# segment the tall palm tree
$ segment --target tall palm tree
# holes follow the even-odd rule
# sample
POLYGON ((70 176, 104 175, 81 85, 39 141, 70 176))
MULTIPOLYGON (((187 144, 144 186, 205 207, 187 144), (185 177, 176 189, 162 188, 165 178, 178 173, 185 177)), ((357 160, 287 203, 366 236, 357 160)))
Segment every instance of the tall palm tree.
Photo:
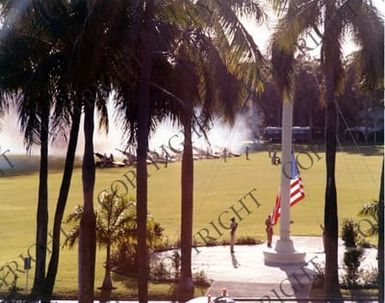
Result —
POLYGON ((263 60, 258 48, 239 20, 237 13, 251 15, 259 21, 264 17, 263 13, 256 1, 207 1, 201 0, 189 9, 192 18, 181 30, 181 34, 175 49, 170 50, 176 61, 175 73, 176 77, 172 80, 173 86, 170 90, 183 101, 184 106, 179 114, 179 118, 184 130, 184 145, 182 163, 181 194, 181 275, 179 288, 182 293, 191 294, 193 287, 191 267, 192 234, 193 226, 193 193, 194 175, 192 145, 192 125, 198 122, 199 127, 206 126, 215 113, 218 117, 223 115, 232 123, 240 99, 245 95, 241 93, 245 86, 249 89, 262 88, 261 71, 263 64, 263 60), (198 107, 201 111, 201 123, 197 121, 193 111, 198 107), (213 38, 205 34, 205 30, 212 31, 213 38))
POLYGON ((76 5, 69 3, 66 7, 63 2, 52 0, 54 1, 33 1, 33 7, 36 12, 36 18, 40 23, 44 25, 45 30, 50 33, 52 41, 52 52, 56 53, 59 59, 55 68, 56 74, 53 78, 55 79, 55 88, 51 89, 55 102, 55 106, 51 131, 54 132, 59 128, 63 129, 63 124, 71 123, 71 129, 62 182, 56 207, 53 227, 52 244, 52 251, 51 256, 41 291, 42 298, 50 298, 52 293, 55 282, 59 260, 61 223, 63 218, 64 211, 70 186, 77 142, 81 112, 81 105, 75 101, 71 102, 70 78, 66 74, 68 68, 68 64, 74 42, 73 42, 76 26, 79 28, 79 21, 77 20, 79 13, 79 9, 76 10, 76 5), (51 16, 48 12, 53 6, 61 12, 59 15, 51 16))
MULTIPOLYGON (((8 36, 14 42, 18 37, 19 45, 14 46, 7 44, 5 52, 12 49, 11 53, 20 57, 1 62, 10 65, 22 62, 35 66, 31 73, 28 68, 12 71, 5 80, 7 85, 14 85, 15 80, 27 82, 24 89, 31 97, 33 90, 27 87, 36 88, 35 96, 41 97, 45 91, 55 103, 53 127, 61 126, 62 116, 67 116, 66 121, 70 121, 69 114, 72 118, 72 124, 62 184, 55 214, 53 233, 53 246, 51 258, 46 277, 45 275, 47 232, 47 185, 47 152, 48 140, 47 135, 49 127, 47 115, 49 109, 44 106, 44 111, 39 111, 39 106, 33 107, 33 99, 24 97, 19 104, 22 117, 21 121, 26 130, 26 142, 37 142, 41 144, 42 155, 37 226, 38 230, 37 235, 37 262, 34 286, 34 293, 39 294, 43 297, 50 297, 54 286, 58 266, 60 246, 60 230, 71 179, 77 141, 82 106, 85 99, 81 100, 85 86, 91 86, 97 91, 101 91, 91 81, 79 89, 79 85, 74 86, 75 92, 71 91, 71 83, 77 83, 68 71, 73 69, 73 62, 70 69, 67 65, 73 56, 74 46, 78 36, 82 33, 84 23, 87 16, 87 5, 85 1, 72 1, 66 4, 61 1, 49 0, 33 1, 33 6, 27 5, 22 7, 23 18, 19 18, 17 22, 5 27, 4 31, 8 31, 8 36), (40 78, 37 85, 33 75, 42 75, 44 71, 46 79, 40 78), (49 13, 53 7, 62 13, 53 16, 49 13), (39 131, 35 131, 40 124, 41 140, 34 140, 39 131), (34 108, 37 114, 43 112, 42 119, 33 115, 34 108), (37 45, 41 47, 35 51, 37 45), (49 86, 44 89, 43 84, 49 86), (69 100, 75 96, 76 100, 69 100), (9 35, 10 30, 14 31, 9 35)), ((104 118, 106 113, 102 100, 106 99, 105 94, 99 94, 98 108, 104 118)), ((8 73, 9 66, 1 70, 8 73)), ((8 7, 3 6, 6 15, 8 7)), ((37 104, 45 104, 43 101, 37 104)))
MULTIPOLYGON (((229 6, 226 1, 220 1, 223 17, 219 16, 216 11, 217 5, 212 6, 211 1, 203 1, 198 5, 193 4, 188 1, 160 2, 155 6, 151 1, 139 1, 131 6, 125 7, 118 19, 122 22, 120 28, 127 28, 128 33, 121 33, 120 40, 114 44, 114 49, 119 50, 123 53, 124 60, 128 65, 122 65, 126 76, 113 83, 118 86, 119 96, 118 107, 125 120, 124 125, 125 129, 130 132, 130 137, 136 139, 138 143, 138 154, 141 158, 137 166, 138 234, 141 243, 138 243, 139 268, 138 283, 139 299, 143 301, 147 294, 148 256, 146 256, 145 227, 147 208, 147 167, 146 163, 148 146, 148 137, 150 129, 154 126, 154 120, 150 121, 150 117, 157 112, 163 117, 167 111, 167 105, 156 99, 161 95, 164 102, 177 103, 189 112, 187 116, 192 114, 195 100, 187 102, 178 98, 168 86, 160 86, 156 74, 169 75, 165 70, 173 70, 172 63, 167 60, 173 56, 178 45, 182 30, 178 26, 186 28, 193 25, 193 16, 190 21, 180 8, 200 7, 201 13, 200 22, 206 22, 206 29, 222 28, 216 35, 218 41, 222 41, 227 46, 230 53, 238 53, 238 58, 243 56, 244 64, 251 59, 255 63, 261 60, 261 56, 251 37, 247 33, 238 19, 234 19, 235 13, 225 14, 229 6), (154 39, 154 32, 159 32, 156 39, 154 39), (154 58, 158 65, 154 68, 154 58), (213 16, 214 11, 216 16, 214 22, 213 16), (239 43, 242 37, 244 44, 239 43), (222 25, 218 26, 221 21, 222 25)), ((223 61, 237 71, 237 77, 241 76, 242 63, 237 65, 236 56, 231 54, 223 61)), ((189 244, 190 262, 186 262, 186 267, 191 268, 192 219, 189 228, 191 232, 183 234, 191 240, 181 242, 189 244)), ((259 79, 258 69, 256 68, 244 78, 259 79)), ((256 7, 253 1, 243 1, 248 9, 256 7)), ((213 99, 213 91, 206 95, 207 100, 213 99)), ((187 182, 181 181, 185 184, 191 184, 190 193, 192 189, 192 178, 187 182)), ((240 9, 239 1, 234 1, 234 7, 240 9)), ((190 124, 192 117, 187 117, 185 124, 190 124)), ((188 170, 184 164, 184 171, 192 171, 192 165, 188 170)), ((183 192, 185 197, 189 196, 186 191, 184 186, 183 192)), ((211 84, 211 79, 207 79, 207 86, 211 84)), ((205 81, 202 75, 202 85, 206 85, 205 81)), ((120 62, 114 62, 114 66, 119 66, 120 62)), ((190 16, 196 13, 190 12, 190 16)), ((259 81, 253 81, 259 85, 259 81)), ((182 176, 188 176, 185 172, 182 176)))
POLYGON ((341 42, 345 34, 350 32, 355 42, 361 46, 362 50, 360 59, 361 73, 366 81, 372 85, 379 85, 383 76, 383 24, 376 9, 370 5, 370 1, 356 0, 339 1, 331 0, 306 1, 300 0, 284 1, 272 0, 276 10, 286 12, 281 19, 273 38, 272 55, 273 72, 278 85, 285 95, 290 99, 292 82, 291 75, 298 40, 302 35, 306 35, 306 31, 313 30, 322 37, 321 44, 321 62, 323 70, 325 88, 324 95, 326 111, 325 124, 326 166, 326 182, 324 220, 326 243, 325 293, 330 294, 339 293, 338 278, 338 242, 337 195, 335 179, 336 133, 337 108, 336 97, 341 91, 343 84, 343 72, 341 42), (323 33, 318 27, 323 26, 323 33))
MULTIPOLYGON (((262 57, 252 39, 246 32, 236 16, 235 8, 242 10, 239 1, 234 1, 234 7, 229 5, 227 1, 220 1, 214 5, 209 1, 200 1, 194 5, 188 1, 157 3, 155 20, 156 24, 156 31, 162 30, 157 39, 152 58, 150 113, 153 118, 158 105, 161 119, 169 112, 176 119, 180 119, 185 131, 185 146, 182 164, 182 221, 181 236, 183 264, 182 268, 181 289, 192 289, 191 267, 193 180, 193 171, 191 127, 196 121, 194 113, 194 106, 202 106, 203 120, 208 122, 215 108, 220 112, 225 110, 232 111, 237 100, 238 90, 236 86, 235 76, 228 73, 229 68, 239 78, 243 77, 252 83, 261 86, 259 71, 262 61, 262 57), (220 54, 217 49, 221 42, 225 45, 228 55, 224 55, 225 51, 220 54), (205 30, 216 32, 212 40, 205 34, 205 30), (221 96, 228 106, 218 107, 221 96), (185 10, 189 11, 188 17, 181 9, 182 3, 185 10), (228 8, 233 9, 230 14, 228 8), (246 75, 241 72, 247 70, 246 75), (244 59, 241 64, 240 58, 244 59), (250 68, 244 69, 245 65, 250 68), (230 83, 235 85, 226 85, 230 83)), ((142 114, 133 114, 142 103, 140 98, 137 105, 128 102, 136 94, 134 90, 131 95, 126 92, 131 89, 135 82, 141 83, 135 76, 133 81, 129 81, 131 88, 123 83, 122 97, 127 101, 120 103, 120 111, 125 113, 126 121, 130 122, 125 125, 125 129, 129 129, 132 135, 139 133, 140 129, 138 119, 142 119, 142 114)), ((259 7, 252 1, 242 1, 245 7, 251 8, 260 13, 259 7)), ((143 170, 137 165, 138 174, 143 170)), ((131 50, 129 57, 135 52, 131 50)), ((140 67, 143 72, 144 63, 140 67)), ((142 191, 138 187, 138 194, 142 191)))
POLYGON ((36 224, 36 263, 33 287, 33 293, 37 295, 41 292, 45 277, 47 242, 48 216, 48 150, 50 119, 50 112, 53 102, 53 97, 57 88, 58 64, 61 60, 60 54, 53 51, 52 35, 45 27, 31 6, 14 7, 12 2, 2 6, 2 13, 4 17, 4 26, 2 30, 5 34, 1 42, 2 46, 2 77, 1 86, 3 91, 13 92, 12 96, 16 96, 16 104, 19 114, 21 127, 24 132, 24 141, 29 152, 33 144, 40 144, 40 163, 38 201, 36 224), (14 9, 18 13, 17 23, 7 19, 13 15, 14 9))
POLYGON ((193 228, 193 202, 194 166, 192 148, 192 128, 196 123, 198 127, 206 126, 215 113, 220 116, 226 113, 229 120, 233 117, 235 108, 240 95, 240 86, 235 77, 229 73, 224 62, 212 41, 198 30, 183 33, 185 37, 178 38, 178 50, 173 52, 175 66, 172 72, 170 91, 183 102, 183 106, 174 111, 183 127, 184 133, 184 145, 182 161, 181 184, 181 274, 179 285, 181 293, 189 294, 193 288, 191 266, 192 234, 193 228), (194 111, 199 106, 201 113, 198 121, 194 111))
POLYGON ((116 21, 115 18, 120 10, 121 1, 88 1, 86 16, 82 25, 82 29, 76 40, 71 60, 70 70, 74 83, 75 91, 80 92, 80 98, 84 111, 84 128, 85 144, 82 167, 83 197, 83 211, 80 225, 78 255, 79 255, 78 269, 79 301, 84 302, 93 302, 94 294, 95 261, 96 251, 96 219, 93 205, 94 197, 95 171, 93 137, 94 131, 94 112, 96 107, 101 112, 102 116, 100 126, 108 127, 106 103, 111 84, 100 81, 104 74, 103 65, 105 59, 111 54, 107 51, 109 48, 109 44, 112 38, 110 32, 112 32, 116 21), (98 41, 97 46, 94 41, 98 41))
POLYGON ((152 20, 154 15, 154 0, 149 0, 142 3, 145 7, 143 13, 143 27, 139 29, 139 45, 141 53, 140 61, 142 65, 140 76, 138 95, 138 127, 137 164, 137 236, 138 242, 137 246, 138 286, 138 298, 140 303, 147 302, 148 298, 148 284, 149 267, 146 230, 148 213, 147 208, 147 179, 148 175, 147 170, 147 163, 148 141, 150 125, 149 107, 150 93, 150 83, 151 79, 153 47, 154 36, 152 20))

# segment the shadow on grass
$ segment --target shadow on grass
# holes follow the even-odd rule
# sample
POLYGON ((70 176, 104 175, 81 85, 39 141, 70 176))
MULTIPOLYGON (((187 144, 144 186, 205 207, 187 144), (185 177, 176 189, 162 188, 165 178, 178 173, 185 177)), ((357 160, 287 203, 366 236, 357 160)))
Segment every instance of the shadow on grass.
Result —
POLYGON ((338 152, 343 152, 354 155, 373 156, 382 156, 384 153, 384 145, 342 145, 344 146, 339 146, 337 149, 338 152))

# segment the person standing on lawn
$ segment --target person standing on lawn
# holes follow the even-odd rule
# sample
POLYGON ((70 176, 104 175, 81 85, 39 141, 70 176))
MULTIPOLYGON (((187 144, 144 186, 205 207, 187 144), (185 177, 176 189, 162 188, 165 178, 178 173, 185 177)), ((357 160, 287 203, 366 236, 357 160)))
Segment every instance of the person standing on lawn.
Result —
POLYGON ((267 245, 270 249, 272 247, 272 243, 273 229, 273 224, 272 220, 271 215, 268 215, 268 216, 265 221, 267 237, 267 245))
POLYGON ((236 230, 238 226, 238 223, 236 222, 234 216, 232 219, 231 217, 230 230, 230 235, 231 239, 230 240, 230 249, 231 253, 234 253, 235 235, 236 230))

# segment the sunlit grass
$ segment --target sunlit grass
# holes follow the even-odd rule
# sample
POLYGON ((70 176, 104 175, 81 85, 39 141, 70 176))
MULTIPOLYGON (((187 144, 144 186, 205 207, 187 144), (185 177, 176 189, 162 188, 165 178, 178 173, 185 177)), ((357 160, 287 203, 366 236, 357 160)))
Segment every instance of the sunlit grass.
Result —
MULTIPOLYGON (((238 235, 265 238, 264 219, 272 211, 280 179, 280 167, 272 165, 266 151, 251 153, 249 162, 245 157, 227 159, 227 163, 222 159, 195 161, 194 222, 194 233, 206 227, 213 237, 217 237, 210 222, 218 226, 218 216, 226 209, 230 213, 223 216, 223 221, 226 225, 232 214, 228 207, 241 208, 239 200, 243 199, 249 209, 250 215, 246 210, 239 213, 243 218, 239 225, 238 235), (259 208, 250 198, 246 201, 244 197, 252 188, 256 188, 254 195, 260 205, 259 208)), ((19 167, 16 176, 4 176, 0 178, 0 267, 4 264, 15 260, 22 266, 21 256, 28 256, 28 251, 34 256, 35 223, 38 187, 38 172, 30 168, 26 173, 19 167)), ((338 213, 341 220, 346 217, 357 218, 357 213, 365 201, 369 201, 378 197, 382 159, 381 153, 373 147, 365 147, 358 153, 351 149, 338 152, 336 173, 338 193, 338 213)), ((149 210, 165 229, 165 234, 172 240, 179 238, 180 228, 180 163, 171 163, 167 168, 160 164, 158 169, 149 165, 149 210)), ((323 222, 325 178, 325 154, 319 151, 320 160, 313 154, 313 167, 301 171, 304 183, 306 199, 291 209, 291 217, 294 222, 291 226, 292 235, 311 235, 320 236, 321 232, 319 224, 323 222)), ((60 264, 55 293, 72 295, 77 293, 77 246, 72 250, 62 249, 60 264)), ((123 180, 128 187, 128 194, 135 197, 135 190, 122 175, 135 168, 126 168, 98 169, 96 177, 95 198, 100 190, 110 188, 114 180, 123 180)), ((57 197, 61 181, 62 173, 55 164, 49 175, 49 194, 50 230, 52 229, 53 217, 57 197)), ((67 216, 76 205, 82 203, 81 169, 75 168, 66 212, 67 216)), ((96 286, 101 286, 104 273, 103 265, 104 259, 104 251, 98 251, 97 260, 96 286)), ((136 288, 126 289, 131 283, 115 282, 116 294, 133 294, 136 288)), ((154 294, 168 292, 169 285, 153 284, 150 288, 154 294)), ((227 239, 229 231, 219 228, 223 235, 218 240, 227 239)), ((19 287, 25 287, 25 276, 21 275, 18 282, 19 287)), ((30 284, 34 277, 30 274, 30 284)), ((303 166, 309 165, 303 160, 303 166)), ((278 233, 279 227, 274 231, 278 233)))

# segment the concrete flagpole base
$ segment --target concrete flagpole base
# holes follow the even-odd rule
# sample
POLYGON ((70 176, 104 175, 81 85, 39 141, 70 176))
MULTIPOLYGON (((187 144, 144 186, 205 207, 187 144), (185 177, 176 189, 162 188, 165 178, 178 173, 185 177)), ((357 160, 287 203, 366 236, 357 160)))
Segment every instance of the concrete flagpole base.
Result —
POLYGON ((306 253, 296 251, 294 247, 293 241, 289 239, 290 240, 277 240, 276 245, 274 249, 272 248, 264 250, 264 260, 266 265, 283 264, 304 264, 305 262, 306 253))

